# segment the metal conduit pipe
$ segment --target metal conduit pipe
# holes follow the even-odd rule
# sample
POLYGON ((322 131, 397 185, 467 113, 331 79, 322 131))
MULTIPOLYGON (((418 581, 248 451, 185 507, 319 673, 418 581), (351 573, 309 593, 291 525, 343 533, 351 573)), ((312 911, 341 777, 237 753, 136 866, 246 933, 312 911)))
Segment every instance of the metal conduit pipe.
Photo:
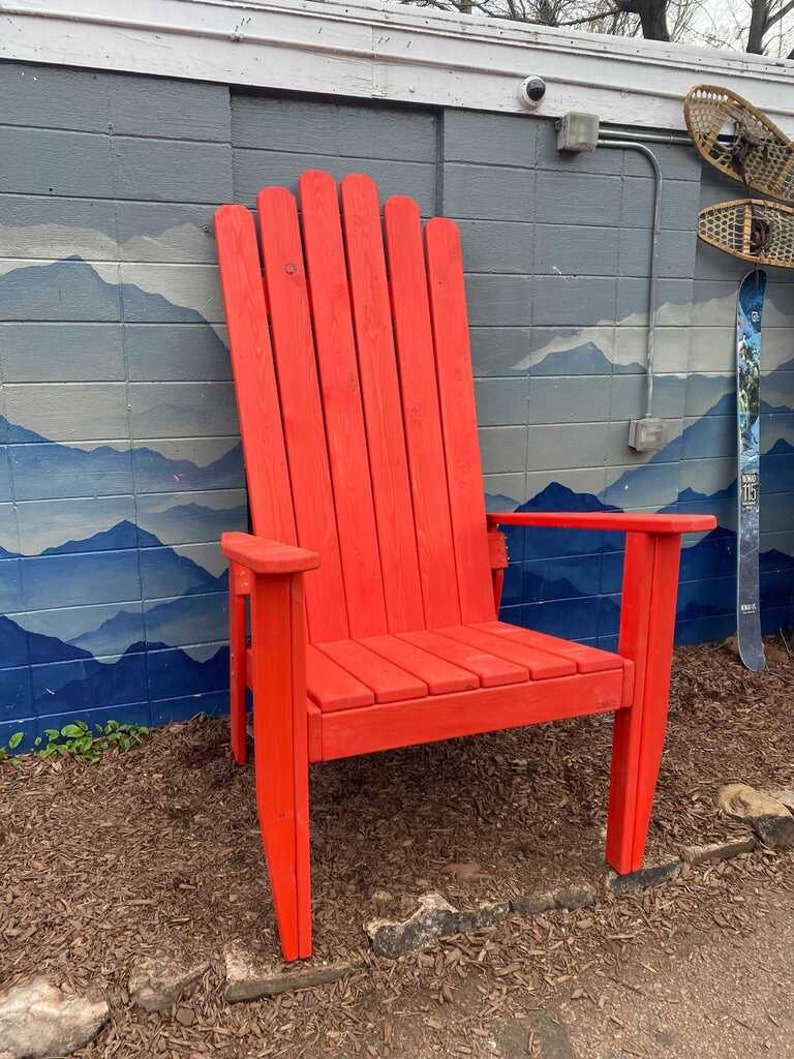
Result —
POLYGON ((599 133, 597 147, 630 149, 638 151, 648 159, 654 171, 654 201, 650 267, 647 341, 646 360, 646 391, 645 416, 650 419, 652 412, 654 379, 655 331, 657 300, 658 260, 659 252, 658 241, 661 210, 661 197, 663 181, 660 165, 653 151, 644 144, 625 135, 620 138, 607 138, 608 133, 599 133))
POLYGON ((613 128, 601 126, 599 130, 599 141, 608 139, 630 141, 634 143, 653 143, 674 146, 687 146, 694 149, 692 142, 687 133, 681 132, 662 133, 654 132, 629 132, 619 128, 613 128))

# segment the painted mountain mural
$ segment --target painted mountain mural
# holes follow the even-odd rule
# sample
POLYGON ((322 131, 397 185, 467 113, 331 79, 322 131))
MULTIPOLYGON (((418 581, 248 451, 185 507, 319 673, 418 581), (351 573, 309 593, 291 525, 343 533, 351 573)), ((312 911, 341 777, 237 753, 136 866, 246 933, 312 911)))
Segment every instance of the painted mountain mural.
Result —
MULTIPOLYGON (((243 467, 213 269, 131 263, 141 283, 116 283, 117 264, 74 258, 15 268, 0 277, 0 325, 10 329, 0 357, 26 385, 3 385, 0 436, 0 745, 16 729, 34 733, 80 716, 98 721, 110 716, 146 723, 225 709, 228 678, 226 569, 217 542, 222 530, 248 528, 243 467), (51 406, 35 382, 53 370, 64 384, 92 379, 92 364, 108 364, 112 348, 119 363, 99 383, 85 382, 88 426, 67 406, 77 389, 64 390, 51 406)), ((734 629, 735 561, 734 382, 724 371, 683 372, 675 328, 660 328, 655 399, 671 431, 664 450, 643 458, 624 451, 587 467, 542 470, 487 476, 489 510, 616 511, 627 509, 713 512, 721 523, 714 532, 684 540, 676 633, 681 643, 727 636, 734 629)), ((623 553, 620 533, 514 528, 508 531, 510 556, 503 601, 506 620, 614 649, 617 641, 623 553)), ((528 376, 530 418, 537 411, 539 429, 555 421, 545 402, 559 401, 559 424, 571 423, 569 387, 593 399, 593 439, 635 414, 642 389, 644 322, 638 317, 622 330, 613 324, 542 331, 542 345, 516 363, 478 349, 485 377, 495 375, 500 386, 528 376)), ((793 361, 788 348, 769 358, 763 383, 761 584, 764 628, 768 631, 794 622, 794 532, 789 515, 794 467, 793 361)), ((525 467, 524 437, 497 416, 504 445, 517 444, 516 466, 525 467)), ((692 350, 706 359, 712 326, 691 335, 692 350)))

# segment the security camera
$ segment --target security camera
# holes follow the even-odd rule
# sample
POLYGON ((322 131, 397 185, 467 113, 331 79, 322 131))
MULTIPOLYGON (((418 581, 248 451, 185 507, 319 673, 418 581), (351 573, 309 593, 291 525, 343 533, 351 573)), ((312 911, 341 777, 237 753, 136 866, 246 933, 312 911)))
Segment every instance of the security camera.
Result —
POLYGON ((537 108, 545 96, 547 88, 545 80, 541 77, 537 75, 530 75, 523 80, 520 84, 518 92, 519 102, 528 109, 533 110, 537 108))

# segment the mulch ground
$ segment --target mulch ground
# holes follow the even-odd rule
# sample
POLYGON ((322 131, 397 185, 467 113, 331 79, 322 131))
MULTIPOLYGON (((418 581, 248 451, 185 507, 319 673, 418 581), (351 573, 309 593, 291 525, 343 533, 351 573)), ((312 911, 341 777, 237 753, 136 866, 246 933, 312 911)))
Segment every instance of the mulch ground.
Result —
MULTIPOLYGON (((687 922, 696 929, 740 932, 748 927, 747 903, 732 900, 737 878, 765 883, 791 876, 792 857, 758 853, 712 869, 692 871, 661 889, 620 901, 605 899, 594 909, 507 921, 495 930, 448 941, 438 951, 391 962, 368 956, 361 924, 373 915, 402 916, 414 910, 416 895, 435 888, 460 907, 572 883, 601 881, 611 720, 599 716, 320 765, 312 773, 312 840, 316 954, 323 960, 363 955, 365 968, 334 987, 233 1007, 220 1000, 223 945, 235 938, 272 961, 278 950, 255 810, 252 772, 231 762, 226 722, 200 719, 156 731, 143 748, 90 765, 68 760, 0 763, 0 990, 39 972, 75 989, 101 989, 113 1005, 113 1023, 85 1053, 85 1057, 222 1057, 354 1055, 501 1055, 494 1024, 505 1012, 530 1011, 589 971, 613 975, 630 947, 649 937, 664 950, 687 922), (129 1006, 125 981, 133 959, 165 952, 190 962, 208 958, 212 965, 195 996, 164 1015, 147 1015, 129 1006)), ((778 641, 769 641, 769 668, 762 674, 747 673, 724 646, 679 649, 674 669, 670 731, 656 801, 648 859, 676 854, 683 845, 718 841, 745 831, 716 814, 713 795, 721 784, 741 780, 765 790, 793 787, 794 662, 778 641)))

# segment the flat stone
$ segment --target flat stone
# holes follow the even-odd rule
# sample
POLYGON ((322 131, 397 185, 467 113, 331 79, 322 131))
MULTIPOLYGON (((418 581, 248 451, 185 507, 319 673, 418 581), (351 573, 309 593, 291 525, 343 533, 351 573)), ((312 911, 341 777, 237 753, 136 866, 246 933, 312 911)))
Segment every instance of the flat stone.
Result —
POLYGON ((771 848, 787 848, 794 845, 794 816, 784 803, 778 799, 757 790, 746 784, 734 783, 722 787, 717 795, 717 805, 727 816, 747 822, 764 844, 771 848))
POLYGON ((720 843, 716 843, 699 846, 687 846, 682 849, 681 855, 684 862, 691 865, 697 865, 722 861, 744 854, 752 852, 757 846, 757 841, 753 836, 745 839, 730 840, 720 843))
POLYGON ((555 907, 559 909, 576 910, 594 905, 597 899, 596 890, 592 887, 584 885, 565 888, 558 891, 554 894, 555 907))
POLYGON ((226 974, 225 999, 231 1003, 255 1000, 264 997, 273 997, 285 992, 302 990, 334 982, 343 978, 358 968, 361 963, 351 962, 341 962, 332 964, 304 963, 299 965, 271 964, 263 963, 237 943, 233 943, 224 950, 226 974))
POLYGON ((608 884, 609 888, 616 896, 620 896, 659 885, 678 877, 681 871, 682 861, 677 858, 672 860, 644 867, 634 872, 621 875, 610 873, 608 884))
POLYGON ((528 915, 539 915, 556 907, 555 894, 548 892, 545 892, 513 898, 510 903, 513 914, 528 915))
POLYGON ((471 911, 463 911, 459 913, 455 933, 464 933, 492 927, 496 925, 510 914, 511 907, 509 901, 482 904, 478 909, 471 911))
POLYGON ((41 976, 23 984, 19 985, 0 995, 0 1056, 8 1055, 13 1059, 49 1059, 70 1054, 93 1040, 109 1019, 109 1007, 105 1001, 94 1001, 82 996, 66 993, 41 976))
POLYGON ((394 958, 409 952, 431 947, 441 936, 458 933, 459 912, 438 893, 432 892, 420 896, 418 900, 419 906, 413 914, 403 921, 393 921, 382 919, 375 919, 368 922, 364 929, 371 941, 373 950, 377 955, 394 958))
POLYGON ((794 788, 785 788, 771 792, 773 797, 775 798, 788 808, 794 814, 794 788))
POLYGON ((184 967, 171 958, 156 957, 143 959, 133 965, 130 972, 128 986, 132 1002, 150 1012, 167 1010, 178 999, 188 992, 208 969, 209 963, 205 962, 189 967, 184 967))
POLYGON ((407 919, 400 921, 374 919, 365 924, 365 931, 370 939, 375 954, 393 959, 410 952, 430 948, 442 937, 493 927, 510 914, 512 904, 508 901, 485 904, 472 911, 460 911, 438 893, 431 892, 418 897, 418 907, 407 919))

